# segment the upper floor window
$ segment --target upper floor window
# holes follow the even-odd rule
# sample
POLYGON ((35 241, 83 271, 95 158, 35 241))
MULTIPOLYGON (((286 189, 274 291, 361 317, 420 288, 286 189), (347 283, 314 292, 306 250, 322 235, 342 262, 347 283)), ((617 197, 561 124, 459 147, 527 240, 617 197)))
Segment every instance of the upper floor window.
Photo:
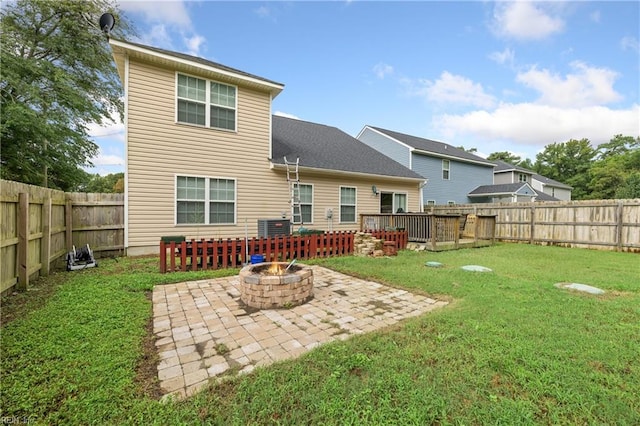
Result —
POLYGON ((518 176, 519 182, 528 182, 528 175, 524 173, 519 173, 518 176))
POLYGON ((340 223, 356 223, 356 187, 340 187, 340 223))
POLYGON ((177 74, 177 122, 235 131, 236 129, 236 103, 237 99, 236 92, 236 87, 181 74, 177 74))
POLYGON ((236 191, 236 181, 232 179, 197 177, 185 176, 176 176, 176 224, 235 224, 236 191))
POLYGON ((442 162, 442 179, 445 180, 449 180, 450 176, 450 160, 443 159, 442 162))

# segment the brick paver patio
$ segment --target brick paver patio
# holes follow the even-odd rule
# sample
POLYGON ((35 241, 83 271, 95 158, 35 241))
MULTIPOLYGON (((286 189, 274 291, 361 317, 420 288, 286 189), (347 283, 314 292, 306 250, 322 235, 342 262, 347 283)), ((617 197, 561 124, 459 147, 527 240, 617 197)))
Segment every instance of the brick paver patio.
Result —
POLYGON ((355 278, 314 265, 314 297, 310 302, 290 309, 258 310, 243 306, 240 297, 238 276, 156 286, 153 292, 154 332, 157 338, 156 344, 159 354, 158 375, 161 387, 165 393, 181 398, 192 394, 205 386, 210 380, 222 375, 230 369, 244 373, 273 362, 295 357, 321 344, 387 326, 409 317, 418 315, 446 305, 448 303, 369 281, 355 278))

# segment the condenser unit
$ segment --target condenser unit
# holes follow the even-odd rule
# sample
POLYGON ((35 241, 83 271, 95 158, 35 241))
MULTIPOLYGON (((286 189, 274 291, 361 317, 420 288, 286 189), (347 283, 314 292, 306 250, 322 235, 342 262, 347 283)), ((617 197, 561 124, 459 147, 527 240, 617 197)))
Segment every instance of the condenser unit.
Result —
POLYGON ((258 219, 258 237, 265 237, 286 235, 290 235, 290 221, 287 219, 258 219))

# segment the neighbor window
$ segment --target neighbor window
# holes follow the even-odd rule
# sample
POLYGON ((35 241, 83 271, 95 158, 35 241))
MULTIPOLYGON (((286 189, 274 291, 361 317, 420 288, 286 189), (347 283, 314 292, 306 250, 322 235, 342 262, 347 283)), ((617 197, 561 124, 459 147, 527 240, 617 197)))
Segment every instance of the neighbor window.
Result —
POLYGON ((177 122, 186 123, 215 128, 236 131, 236 87, 181 74, 177 74, 177 122))
POLYGON ((300 206, 298 211, 294 209, 292 221, 297 224, 304 223, 313 223, 313 186, 309 184, 298 184, 299 194, 299 198, 300 206))
POLYGON ((232 179, 176 176, 176 224, 235 224, 236 191, 236 181, 232 179))
POLYGON ((449 180, 450 174, 450 160, 443 159, 442 162, 442 179, 445 180, 449 180))
POLYGON ((519 173, 519 182, 528 182, 528 178, 527 174, 521 173, 519 173))
POLYGON ((356 187, 340 187, 340 223, 356 223, 356 187))
POLYGON ((456 204, 455 201, 453 201, 449 200, 448 202, 447 200, 447 205, 452 206, 456 204))
POLYGON ((436 205, 436 201, 434 200, 427 200, 427 206, 434 206, 436 205))

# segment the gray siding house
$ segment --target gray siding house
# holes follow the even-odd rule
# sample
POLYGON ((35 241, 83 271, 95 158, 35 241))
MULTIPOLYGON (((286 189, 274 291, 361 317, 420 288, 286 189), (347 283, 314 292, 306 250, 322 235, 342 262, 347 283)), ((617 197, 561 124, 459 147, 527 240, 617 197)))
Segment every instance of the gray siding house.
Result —
POLYGON ((422 190, 424 205, 463 204, 475 202, 474 198, 469 196, 474 189, 481 185, 492 185, 494 178, 493 171, 494 163, 473 154, 444 143, 367 125, 358 134, 357 139, 409 168, 429 181, 422 190))
POLYGON ((572 187, 562 183, 535 173, 536 172, 498 160, 494 160, 496 167, 494 170, 494 184, 528 183, 535 191, 537 195, 534 201, 567 201, 571 200, 571 195, 572 187))

